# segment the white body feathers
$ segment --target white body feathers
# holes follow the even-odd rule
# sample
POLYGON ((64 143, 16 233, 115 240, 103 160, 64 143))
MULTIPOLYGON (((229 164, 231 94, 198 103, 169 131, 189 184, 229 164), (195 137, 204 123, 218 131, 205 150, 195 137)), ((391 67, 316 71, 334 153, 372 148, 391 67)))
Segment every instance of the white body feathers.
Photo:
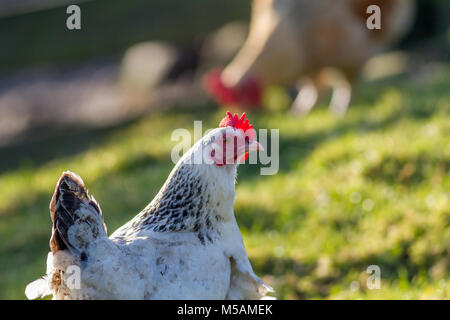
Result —
POLYGON ((221 128, 213 131, 196 144, 178 163, 154 200, 136 217, 115 232, 108 238, 101 217, 100 209, 93 198, 89 197, 81 179, 72 173, 65 172, 59 181, 50 206, 54 226, 50 252, 47 261, 47 275, 29 285, 26 290, 27 297, 33 299, 51 294, 54 299, 260 299, 272 290, 255 275, 248 259, 241 234, 234 216, 233 207, 235 196, 234 185, 237 165, 227 165, 220 167, 213 164, 190 164, 189 159, 210 146, 216 136, 231 128, 221 128), (80 271, 78 283, 74 271, 77 267, 80 271))

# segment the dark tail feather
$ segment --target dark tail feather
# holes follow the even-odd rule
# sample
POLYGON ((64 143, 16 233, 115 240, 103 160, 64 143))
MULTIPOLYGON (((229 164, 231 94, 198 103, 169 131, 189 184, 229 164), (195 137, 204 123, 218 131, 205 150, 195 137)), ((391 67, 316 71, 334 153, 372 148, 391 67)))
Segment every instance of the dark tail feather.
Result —
POLYGON ((50 203, 50 213, 53 225, 52 228, 52 235, 50 241, 50 247, 53 254, 59 250, 63 250, 67 249, 76 254, 81 254, 82 250, 88 245, 89 241, 101 235, 106 235, 106 228, 103 222, 101 210, 94 198, 89 196, 83 181, 79 176, 71 172, 64 172, 58 182, 54 193, 50 203), (69 228, 75 227, 72 231, 75 235, 76 241, 69 237, 69 228), (84 223, 86 227, 79 227, 83 225, 84 223))

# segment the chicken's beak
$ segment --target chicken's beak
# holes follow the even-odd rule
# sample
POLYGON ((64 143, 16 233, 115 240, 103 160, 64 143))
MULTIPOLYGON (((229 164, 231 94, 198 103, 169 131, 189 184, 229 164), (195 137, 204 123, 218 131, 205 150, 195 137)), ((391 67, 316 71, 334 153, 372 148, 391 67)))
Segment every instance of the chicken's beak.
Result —
POLYGON ((259 151, 264 151, 264 148, 258 141, 254 140, 250 142, 248 146, 248 152, 259 151))

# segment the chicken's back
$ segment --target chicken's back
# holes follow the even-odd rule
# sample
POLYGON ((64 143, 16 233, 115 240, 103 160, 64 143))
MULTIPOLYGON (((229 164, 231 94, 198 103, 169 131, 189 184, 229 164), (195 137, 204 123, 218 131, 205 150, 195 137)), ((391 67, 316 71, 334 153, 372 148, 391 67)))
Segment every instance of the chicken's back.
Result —
POLYGON ((146 263, 146 268, 153 271, 145 279, 141 280, 145 285, 144 299, 169 299, 173 300, 182 299, 205 300, 244 299, 260 299, 273 290, 262 282, 254 273, 250 264, 236 220, 234 218, 221 224, 216 231, 208 230, 212 241, 200 241, 196 232, 157 232, 153 231, 152 225, 136 227, 129 225, 126 229, 122 229, 110 236, 111 240, 117 244, 126 246, 146 263))
MULTIPOLYGON (((207 300, 225 299, 230 283, 230 267, 229 258, 225 256, 222 241, 201 243, 195 233, 189 232, 155 232, 150 229, 141 229, 134 238, 127 238, 129 250, 139 254, 149 273, 141 282, 145 284, 145 293, 143 299, 157 300, 162 299, 176 300, 180 299, 207 300)), ((117 238, 113 235, 112 240, 118 239, 119 243, 123 241, 122 236, 117 238)))

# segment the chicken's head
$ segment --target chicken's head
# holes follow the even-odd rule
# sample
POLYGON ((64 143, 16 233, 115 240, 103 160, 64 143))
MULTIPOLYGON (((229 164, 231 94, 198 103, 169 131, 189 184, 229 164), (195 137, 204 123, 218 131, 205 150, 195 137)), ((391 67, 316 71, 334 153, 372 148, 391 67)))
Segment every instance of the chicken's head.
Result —
POLYGON ((255 132, 252 125, 249 123, 248 119, 245 119, 247 113, 243 113, 240 118, 237 113, 234 116, 228 111, 226 117, 222 119, 219 128, 214 130, 211 134, 208 152, 208 154, 216 166, 222 166, 232 164, 238 164, 244 162, 248 158, 249 152, 263 150, 262 146, 255 138, 255 132))
POLYGON ((203 83, 204 88, 219 105, 243 107, 253 108, 257 108, 261 106, 262 92, 261 84, 256 77, 249 76, 240 81, 239 84, 233 87, 227 86, 222 79, 222 70, 214 69, 204 76, 203 83))

